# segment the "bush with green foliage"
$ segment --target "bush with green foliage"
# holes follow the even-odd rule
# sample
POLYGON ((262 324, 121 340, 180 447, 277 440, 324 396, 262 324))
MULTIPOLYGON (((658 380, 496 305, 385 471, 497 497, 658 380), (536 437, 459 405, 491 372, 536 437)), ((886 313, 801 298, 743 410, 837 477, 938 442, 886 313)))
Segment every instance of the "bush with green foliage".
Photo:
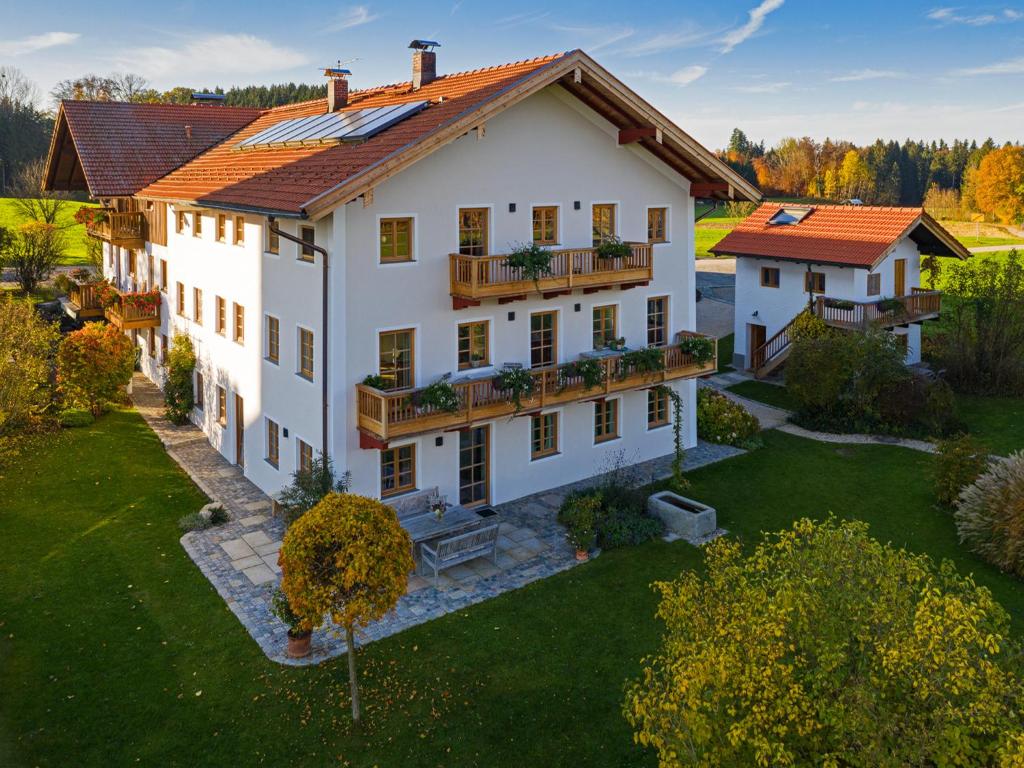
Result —
POLYGON ((123 399, 125 388, 131 379, 136 359, 136 348, 128 337, 112 325, 95 322, 85 324, 83 328, 65 336, 59 347, 57 358, 57 375, 58 387, 66 404, 72 407, 88 408, 94 415, 100 415, 108 402, 123 399))
POLYGON ((204 530, 214 526, 221 525, 229 521, 229 515, 222 505, 218 504, 207 507, 205 515, 202 510, 182 516, 178 522, 179 528, 184 532, 204 530))
POLYGON ((552 251, 533 242, 517 245, 505 258, 504 265, 518 273, 521 279, 534 281, 535 285, 542 277, 546 277, 552 273, 551 263, 552 259, 552 251))
POLYGON ((1024 451, 1019 451, 1004 459, 993 460, 984 473, 962 490, 956 502, 954 517, 961 542, 977 554, 1001 570, 1024 579, 1024 451))
POLYGON ((174 335, 167 359, 167 377, 164 388, 164 396, 166 408, 165 415, 174 424, 181 425, 189 422, 195 404, 194 395, 193 375, 196 364, 196 358, 193 345, 189 336, 179 332, 174 335))
POLYGON ((445 377, 432 383, 415 394, 415 403, 417 407, 425 408, 431 410, 452 413, 458 411, 463 405, 457 390, 445 377))
POLYGON ((69 408, 60 412, 58 419, 61 426, 67 428, 79 428, 88 426, 94 423, 95 418, 91 411, 84 409, 69 408))
POLYGON ((571 384, 577 378, 582 385, 585 392, 604 384, 607 368, 600 360, 593 358, 583 358, 564 364, 558 369, 559 379, 559 386, 563 389, 571 384))
POLYGON ((713 359, 715 355, 716 346, 714 340, 708 337, 702 336, 684 336, 678 343, 679 349, 685 354, 690 356, 699 367, 703 367, 713 359))
POLYGON ((969 434, 965 434, 940 441, 937 446, 937 453, 935 469, 935 492, 940 505, 952 508, 963 489, 974 482, 987 469, 989 461, 988 452, 982 444, 969 434))
POLYGON ((54 225, 40 221, 30 221, 15 229, 10 237, 0 239, 7 242, 0 242, 0 267, 7 267, 13 270, 20 287, 27 294, 35 290, 38 285, 45 280, 59 263, 66 250, 66 240, 63 230, 54 225))
POLYGON ((570 492, 559 509, 559 520, 572 520, 578 509, 584 509, 586 515, 593 515, 593 533, 600 549, 607 550, 640 544, 661 535, 664 529, 662 521, 647 514, 645 493, 635 478, 629 477, 625 470, 613 470, 598 487, 570 492))
POLYGON ((620 376, 624 378, 633 374, 646 374, 659 372, 665 369, 665 356, 664 349, 657 347, 648 347, 640 349, 632 350, 623 353, 620 359, 620 376))
POLYGON ((340 478, 336 477, 333 462, 330 457, 318 452, 312 460, 309 471, 294 471, 291 483, 278 493, 277 501, 280 513, 286 524, 290 525, 318 503, 330 493, 346 494, 351 486, 351 472, 345 471, 340 478))
POLYGON ((747 449, 754 449, 762 446, 759 436, 761 429, 759 421, 742 406, 721 393, 709 388, 699 388, 697 399, 697 430, 699 438, 713 443, 731 445, 747 449))
POLYGON ((531 397, 534 390, 535 384, 532 372, 528 369, 516 366, 509 366, 501 368, 493 380, 494 387, 505 395, 509 401, 513 403, 517 412, 522 409, 522 401, 531 397))
POLYGON ((596 537, 597 520, 601 510, 601 498, 599 494, 578 494, 571 494, 565 499, 558 512, 557 521, 567 529, 567 537, 574 548, 578 551, 587 551, 593 547, 596 537))
POLYGON ((827 766, 849 768, 891 768, 947 766, 1017 766, 1024 757, 1022 649, 1010 630, 1009 616, 987 589, 962 576, 947 561, 937 568, 929 558, 872 540, 865 523, 830 520, 818 524, 804 518, 787 530, 767 534, 752 552, 730 538, 721 538, 704 547, 706 569, 685 571, 676 581, 655 584, 662 598, 656 615, 666 626, 659 649, 642 661, 642 672, 627 688, 623 709, 637 742, 656 751, 661 766, 827 766))
POLYGON ((606 259, 617 259, 628 258, 632 253, 632 249, 630 245, 619 238, 615 236, 606 236, 596 247, 596 254, 599 258, 606 259))
POLYGON ((370 387, 380 390, 385 390, 389 389, 387 380, 383 376, 375 374, 369 374, 363 378, 362 385, 370 387))
POLYGON ((53 356, 59 337, 56 325, 44 322, 29 302, 16 301, 9 296, 0 296, 0 437, 31 426, 51 400, 50 378, 53 356))

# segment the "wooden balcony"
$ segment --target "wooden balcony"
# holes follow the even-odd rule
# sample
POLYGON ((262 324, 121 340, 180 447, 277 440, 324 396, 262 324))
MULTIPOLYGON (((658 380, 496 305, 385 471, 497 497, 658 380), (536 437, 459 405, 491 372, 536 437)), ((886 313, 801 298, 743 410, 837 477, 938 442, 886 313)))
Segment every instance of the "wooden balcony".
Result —
POLYGON ((520 270, 507 265, 507 255, 471 256, 450 253, 450 291, 455 309, 478 305, 483 299, 497 299, 502 302, 525 298, 532 292, 539 292, 548 298, 580 289, 589 292, 617 287, 624 289, 645 284, 653 279, 652 245, 645 243, 630 243, 631 253, 628 257, 614 258, 599 258, 594 248, 561 249, 552 251, 551 273, 536 281, 524 278, 520 270))
POLYGON ((662 370, 641 370, 629 363, 625 352, 598 352, 581 355, 580 359, 596 359, 603 369, 603 382, 588 389, 571 364, 529 370, 533 380, 532 394, 522 397, 518 411, 508 392, 498 388, 496 376, 456 379, 451 382, 459 397, 459 407, 452 412, 418 404, 416 395, 424 388, 384 391, 362 384, 357 385, 358 426, 363 447, 384 447, 389 440, 443 430, 447 431, 468 428, 480 422, 499 417, 530 414, 555 405, 601 399, 615 393, 650 388, 671 381, 712 375, 717 369, 717 341, 713 338, 682 331, 674 344, 661 348, 662 370), (701 364, 679 347, 678 341, 681 337, 710 338, 714 352, 710 360, 701 364))
POLYGON ((105 315, 107 320, 121 330, 131 330, 158 327, 160 323, 160 294, 157 290, 148 292, 118 292, 117 298, 113 304, 106 308, 105 315))
POLYGON ((148 234, 147 218, 145 212, 119 212, 109 209, 104 209, 104 219, 87 225, 87 233, 91 236, 117 246, 130 249, 144 249, 148 234))
POLYGON ((815 314, 830 326, 846 330, 856 330, 863 331, 873 326, 887 328, 921 322, 939 317, 941 306, 941 291, 912 288, 911 295, 865 302, 846 301, 818 295, 815 304, 815 314))
POLYGON ((71 287, 64 305, 69 314, 78 319, 85 320, 104 316, 104 311, 99 293, 97 288, 105 283, 100 281, 75 285, 71 287))

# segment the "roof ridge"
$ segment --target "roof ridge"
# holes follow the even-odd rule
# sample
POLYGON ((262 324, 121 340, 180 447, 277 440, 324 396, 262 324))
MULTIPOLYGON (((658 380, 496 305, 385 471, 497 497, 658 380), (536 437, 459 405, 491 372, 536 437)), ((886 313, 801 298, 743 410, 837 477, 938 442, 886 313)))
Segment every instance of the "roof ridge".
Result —
POLYGON ((802 202, 798 203, 783 201, 766 201, 761 204, 764 206, 778 206, 783 207, 787 206, 802 207, 837 209, 848 209, 856 211, 862 211, 866 210, 877 211, 924 211, 923 205, 913 206, 856 205, 840 203, 806 203, 802 202))
POLYGON ((238 105, 221 105, 213 106, 208 104, 159 102, 139 102, 112 100, 82 99, 61 99, 61 105, 73 104, 78 105, 110 105, 155 108, 215 109, 222 110, 261 112, 264 108, 238 105))

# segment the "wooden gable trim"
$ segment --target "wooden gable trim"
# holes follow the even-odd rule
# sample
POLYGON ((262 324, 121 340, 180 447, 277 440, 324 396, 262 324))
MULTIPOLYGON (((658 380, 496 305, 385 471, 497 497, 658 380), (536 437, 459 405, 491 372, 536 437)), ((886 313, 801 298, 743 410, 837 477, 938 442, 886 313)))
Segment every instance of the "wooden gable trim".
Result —
POLYGON ((634 143, 639 141, 644 138, 649 138, 657 140, 660 135, 660 130, 653 126, 642 127, 620 128, 618 134, 618 145, 624 145, 634 143))

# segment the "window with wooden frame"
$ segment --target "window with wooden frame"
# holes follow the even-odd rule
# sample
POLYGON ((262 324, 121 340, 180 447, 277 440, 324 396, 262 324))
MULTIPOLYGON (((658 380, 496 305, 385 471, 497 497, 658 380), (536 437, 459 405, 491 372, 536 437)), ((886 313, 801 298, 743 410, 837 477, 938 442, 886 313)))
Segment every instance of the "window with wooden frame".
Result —
POLYGON ((273 316, 266 315, 266 359, 275 364, 279 364, 280 344, 280 326, 279 319, 273 316))
POLYGON ((825 273, 817 272, 807 272, 805 275, 805 291, 817 294, 824 294, 826 289, 826 278, 825 273))
POLYGON ((216 222, 215 237, 218 242, 226 242, 226 214, 216 214, 216 222))
POLYGON ((410 216, 401 218, 381 218, 379 232, 380 244, 380 263, 387 263, 408 262, 413 260, 413 220, 410 216))
POLYGON ((159 287, 161 292, 166 293, 168 284, 168 271, 166 259, 161 259, 160 262, 159 287))
POLYGON ((667 392, 660 389, 649 389, 647 392, 647 412, 648 410, 647 423, 648 429, 652 429, 664 426, 670 423, 669 410, 669 404, 670 398, 667 392))
POLYGON ((604 241, 614 237, 616 233, 615 218, 616 213, 614 204, 594 204, 592 207, 592 242, 595 247, 604 241))
POLYGON ((202 410, 204 409, 205 399, 205 390, 203 374, 197 370, 195 373, 194 388, 194 404, 197 409, 202 410))
POLYGON ((245 220, 243 216, 235 216, 233 226, 233 244, 238 245, 244 244, 245 240, 245 220))
POLYGON ((193 321, 201 326, 203 319, 203 290, 194 286, 193 293, 193 321))
POLYGON ((155 260, 153 255, 149 254, 147 257, 147 289, 152 290, 156 288, 157 284, 157 278, 155 266, 155 260))
POLYGON ((380 376, 385 380, 385 389, 401 389, 414 386, 415 377, 414 372, 414 332, 411 328, 393 331, 387 331, 379 333, 379 368, 380 376))
POLYGON ((668 298, 663 296, 647 298, 647 346, 660 346, 667 343, 668 298))
POLYGON ((533 416, 531 420, 531 459, 534 460, 554 455, 558 452, 558 413, 545 413, 533 416))
POLYGON ((176 286, 176 312, 178 316, 184 317, 186 316, 185 293, 185 287, 183 283, 177 281, 176 286))
POLYGON ((398 447, 381 450, 381 496, 386 497, 413 490, 416 486, 416 456, 415 445, 406 445, 398 447))
POLYGON ((147 336, 147 351, 150 358, 156 358, 156 343, 157 331, 153 328, 149 328, 147 336))
POLYGON ((463 208, 458 211, 458 237, 460 254, 471 256, 483 256, 488 254, 488 224, 489 210, 485 208, 463 208))
POLYGON ((302 241, 309 245, 303 244, 300 248, 299 259, 303 261, 312 262, 315 258, 315 252, 311 245, 315 245, 315 228, 312 226, 301 226, 299 229, 299 236, 302 241))
POLYGON ((597 350, 606 348, 610 343, 618 338, 617 331, 617 305, 605 305, 593 307, 593 348, 597 350))
POLYGON ((202 214, 197 211, 192 213, 193 235, 195 237, 200 237, 202 233, 202 214))
POLYGON ((128 269, 128 273, 131 278, 135 279, 138 277, 137 266, 137 255, 135 251, 129 250, 127 253, 128 269))
POLYGON ((594 402, 594 438, 596 444, 618 438, 618 399, 613 399, 594 402))
POLYGON ((880 273, 872 273, 867 275, 867 296, 876 296, 881 294, 881 277, 880 273))
POLYGON ((667 208, 663 207, 648 208, 647 213, 647 221, 648 243, 662 243, 667 242, 667 208))
POLYGON ((312 471, 313 457, 313 449, 311 445, 300 439, 297 439, 297 468, 299 473, 309 473, 312 471))
POLYGON ((176 211, 175 218, 175 229, 176 233, 183 233, 186 225, 186 217, 185 212, 180 210, 176 211))
POLYGON ((760 285, 763 287, 776 288, 780 287, 780 268, 762 267, 760 271, 760 285))
POLYGON ((276 468, 279 466, 280 428, 276 422, 268 418, 265 419, 266 433, 266 459, 269 464, 276 468))
POLYGON ((269 222, 267 228, 267 234, 266 249, 268 253, 275 254, 279 254, 280 248, 280 239, 278 234, 270 228, 269 222))
POLYGON ((215 296, 215 332, 222 336, 226 335, 226 302, 223 297, 215 296))
POLYGON ((533 240, 535 244, 544 245, 554 245, 558 243, 558 206, 536 206, 532 210, 533 240))
POLYGON ((227 426, 227 393, 225 387, 217 385, 217 422, 222 426, 227 426))
POLYGON ((233 307, 233 340, 237 343, 244 344, 245 335, 244 312, 244 306, 234 302, 233 307))
POLYGON ((459 324, 457 332, 457 341, 458 369, 462 370, 483 367, 489 364, 489 321, 479 321, 459 324))
POLYGON ((167 364, 169 347, 167 334, 161 334, 161 364, 163 365, 167 364))
POLYGON ((557 359, 557 314, 553 311, 548 311, 530 314, 530 338, 531 366, 535 368, 555 366, 557 359))
POLYGON ((314 335, 312 331, 304 328, 299 328, 298 334, 299 346, 298 372, 300 376, 312 380, 314 375, 314 335))

